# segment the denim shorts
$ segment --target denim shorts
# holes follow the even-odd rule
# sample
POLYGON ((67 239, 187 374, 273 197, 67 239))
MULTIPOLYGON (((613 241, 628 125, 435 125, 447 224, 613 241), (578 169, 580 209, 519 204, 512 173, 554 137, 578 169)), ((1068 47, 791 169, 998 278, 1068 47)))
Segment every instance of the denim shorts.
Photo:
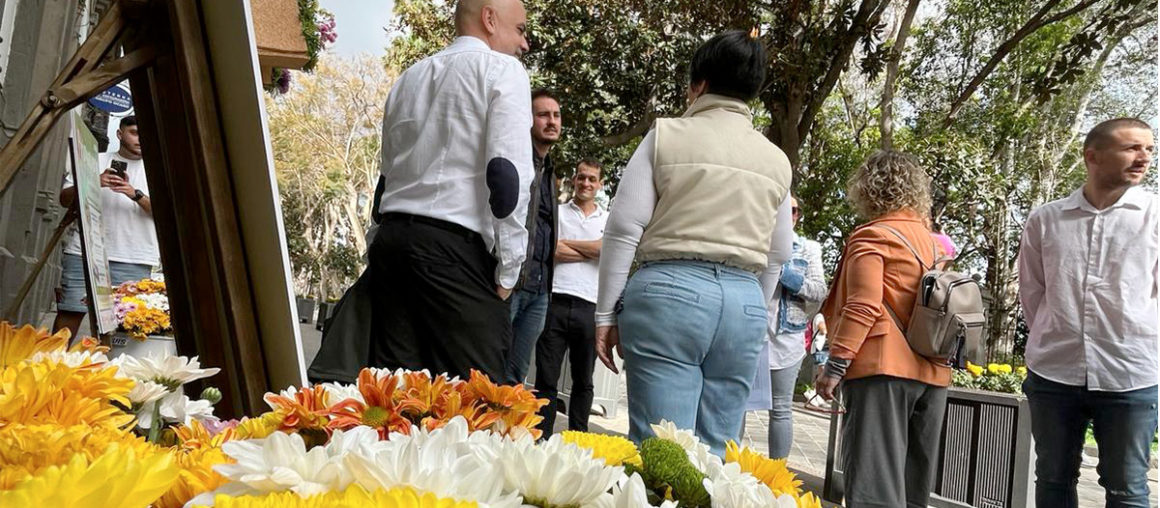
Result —
MULTIPOLYGON (((57 300, 57 311, 88 313, 85 277, 85 266, 81 256, 64 253, 62 257, 62 269, 60 287, 57 300)), ((123 282, 141 280, 151 276, 152 265, 126 263, 111 261, 109 263, 111 281, 114 286, 119 285, 123 282)))

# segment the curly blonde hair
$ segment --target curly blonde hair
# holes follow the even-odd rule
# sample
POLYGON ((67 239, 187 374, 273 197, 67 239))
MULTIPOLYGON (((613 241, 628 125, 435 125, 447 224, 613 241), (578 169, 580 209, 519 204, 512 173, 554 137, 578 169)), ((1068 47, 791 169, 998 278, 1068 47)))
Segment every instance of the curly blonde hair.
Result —
POLYGON ((879 150, 870 155, 848 180, 848 198, 859 214, 865 219, 871 220, 891 212, 903 210, 911 210, 923 217, 928 217, 932 204, 930 192, 931 179, 923 169, 916 158, 908 154, 891 150, 879 150))

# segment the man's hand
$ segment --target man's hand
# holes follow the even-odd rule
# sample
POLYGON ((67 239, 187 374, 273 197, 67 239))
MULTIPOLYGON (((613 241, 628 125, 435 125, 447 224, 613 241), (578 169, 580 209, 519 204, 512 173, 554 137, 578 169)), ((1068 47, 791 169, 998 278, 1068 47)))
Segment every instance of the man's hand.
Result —
POLYGON ((825 401, 830 401, 834 399, 834 393, 841 381, 838 377, 827 375, 827 370, 824 366, 818 372, 814 380, 814 388, 818 395, 822 397, 825 401))
POLYGON ((111 169, 106 169, 100 176, 100 183, 101 187, 110 188, 115 188, 119 186, 128 186, 128 182, 121 178, 111 169))
POLYGON ((496 291, 497 295, 504 301, 508 300, 512 292, 512 289, 502 287, 504 286, 496 285, 496 291))
POLYGON ((132 199, 135 197, 137 189, 127 183, 124 183, 122 180, 122 183, 111 186, 110 189, 115 192, 122 194, 132 199))
POLYGON ((612 350, 614 346, 618 356, 622 359, 624 358, 619 336, 618 326, 615 325, 611 326, 598 326, 596 330, 596 352, 603 364, 613 372, 618 374, 619 371, 612 357, 612 350))

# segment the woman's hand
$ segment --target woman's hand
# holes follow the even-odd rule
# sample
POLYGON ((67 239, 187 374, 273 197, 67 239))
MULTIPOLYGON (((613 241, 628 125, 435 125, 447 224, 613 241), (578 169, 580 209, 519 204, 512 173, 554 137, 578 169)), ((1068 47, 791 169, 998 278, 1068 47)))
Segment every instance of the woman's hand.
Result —
POLYGON ((822 367, 818 372, 814 380, 814 388, 817 394, 827 401, 834 400, 834 394, 841 381, 839 377, 828 375, 826 367, 822 367))
POLYGON ((611 326, 598 326, 596 329, 596 352, 603 364, 613 372, 618 374, 619 371, 612 357, 612 350, 614 346, 618 356, 623 360, 623 354, 620 342, 618 326, 615 325, 611 326))

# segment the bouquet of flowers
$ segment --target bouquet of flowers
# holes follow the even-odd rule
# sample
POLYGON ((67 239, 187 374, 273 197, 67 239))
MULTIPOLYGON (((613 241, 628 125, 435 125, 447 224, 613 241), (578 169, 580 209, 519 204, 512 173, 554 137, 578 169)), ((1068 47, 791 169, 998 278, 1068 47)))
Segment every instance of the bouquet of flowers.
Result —
POLYGON ((216 374, 218 369, 200 367, 196 359, 164 355, 137 359, 125 356, 109 362, 97 342, 89 338, 67 351, 67 331, 57 334, 0 323, 0 506, 221 507, 279 507, 377 506, 401 508, 559 508, 711 507, 715 508, 820 507, 818 499, 803 491, 783 460, 773 460, 730 442, 724 459, 715 455, 690 432, 663 421, 640 447, 621 437, 568 431, 537 443, 538 410, 546 403, 521 386, 498 386, 477 371, 467 380, 421 372, 364 369, 354 385, 326 384, 265 395, 270 411, 254 417, 223 422, 212 416, 213 390, 194 402, 177 390, 184 383, 216 374))
POLYGON ((169 305, 164 282, 148 279, 139 281, 127 282, 115 288, 113 292, 115 315, 119 330, 123 331, 135 339, 143 341, 150 335, 164 334, 172 331, 169 312, 169 305))

